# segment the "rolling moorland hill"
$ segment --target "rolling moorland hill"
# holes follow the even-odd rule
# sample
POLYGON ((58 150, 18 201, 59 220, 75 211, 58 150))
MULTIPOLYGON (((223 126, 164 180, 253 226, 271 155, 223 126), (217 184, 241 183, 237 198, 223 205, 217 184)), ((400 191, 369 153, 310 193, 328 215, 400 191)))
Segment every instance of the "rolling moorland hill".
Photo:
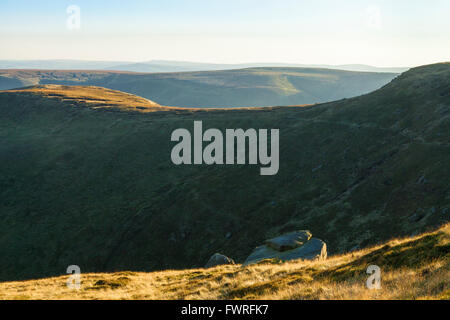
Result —
POLYGON ((450 225, 447 224, 435 231, 409 238, 395 239, 380 245, 342 255, 337 255, 325 261, 293 261, 284 263, 274 260, 267 260, 251 266, 229 265, 206 269, 170 270, 146 273, 126 271, 111 273, 82 274, 80 290, 67 289, 68 276, 26 281, 0 283, 0 299, 164 299, 372 299, 450 299, 450 225), (368 265, 379 265, 381 272, 381 289, 371 290, 366 288, 366 281, 369 276, 366 272, 368 265))
MULTIPOLYGON (((366 95, 308 107, 284 107, 226 110, 167 109, 155 112, 115 108, 97 108, 80 97, 77 101, 66 87, 49 87, 47 91, 60 90, 58 95, 31 89, 0 92, 0 235, 0 281, 63 275, 68 265, 78 264, 83 272, 142 271, 202 267, 213 253, 220 252, 241 263, 264 240, 288 231, 307 229, 326 242, 330 255, 366 247, 395 237, 415 234, 449 221, 450 201, 449 137, 450 127, 450 62, 413 68, 377 91, 366 95), (175 166, 170 160, 172 130, 179 128, 192 129, 194 120, 203 120, 203 128, 280 128, 280 169, 276 176, 259 176, 259 166, 242 165, 228 166, 175 166)), ((95 100, 101 99, 103 89, 95 88, 95 100)))
POLYGON ((52 70, 106 70, 117 71, 140 72, 175 72, 198 71, 224 70, 262 67, 283 67, 306 68, 323 68, 352 71, 373 72, 382 72, 399 73, 407 71, 410 68, 404 67, 378 67, 360 64, 334 65, 319 65, 287 63, 251 63, 229 64, 208 63, 184 61, 158 60, 154 60, 138 62, 124 61, 66 60, 0 60, 0 69, 29 69, 52 70))
MULTIPOLYGON (((321 68, 341 70, 351 71, 372 72, 382 72, 399 73, 407 71, 409 68, 399 67, 375 67, 368 65, 355 64, 341 65, 312 65, 300 64, 278 63, 258 63, 236 64, 221 64, 201 63, 176 61, 152 60, 147 62, 132 63, 118 64, 105 68, 107 70, 141 72, 172 72, 195 71, 227 70, 234 69, 252 68, 259 67, 275 67, 310 68, 321 68)), ((0 60, 0 68, 2 68, 2 64, 0 60)), ((55 70, 59 68, 51 68, 55 70)), ((26 68, 25 66, 19 68, 26 68)), ((42 67, 38 69, 43 69, 42 67)))
POLYGON ((250 68, 236 70, 193 72, 163 73, 140 73, 101 71, 60 71, 38 70, 0 70, 0 89, 9 89, 33 85, 48 84, 98 86, 130 93, 155 101, 162 105, 181 107, 258 107, 280 105, 307 104, 330 101, 360 95, 378 89, 393 79, 397 74, 389 73, 353 72, 327 69, 307 68, 250 68))

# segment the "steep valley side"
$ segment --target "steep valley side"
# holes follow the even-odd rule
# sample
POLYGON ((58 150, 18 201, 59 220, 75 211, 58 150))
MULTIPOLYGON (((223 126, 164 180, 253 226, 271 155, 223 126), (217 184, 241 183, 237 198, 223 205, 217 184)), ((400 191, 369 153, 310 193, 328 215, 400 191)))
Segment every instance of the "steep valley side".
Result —
POLYGON ((123 270, 144 271, 203 266, 212 254, 219 251, 241 263, 262 240, 293 230, 308 229, 325 241, 331 255, 378 243, 394 237, 415 234, 449 221, 450 208, 450 147, 449 143, 450 89, 450 64, 444 63, 411 69, 377 91, 366 95, 308 107, 281 107, 253 110, 163 110, 147 113, 88 107, 87 103, 47 97, 37 93, 0 91, 0 227, 0 281, 60 275, 69 264, 78 264, 84 272, 118 271, 123 270), (171 132, 179 127, 192 130, 193 120, 201 120, 205 128, 280 128, 280 169, 276 176, 259 176, 259 166, 175 166, 170 160, 171 132))

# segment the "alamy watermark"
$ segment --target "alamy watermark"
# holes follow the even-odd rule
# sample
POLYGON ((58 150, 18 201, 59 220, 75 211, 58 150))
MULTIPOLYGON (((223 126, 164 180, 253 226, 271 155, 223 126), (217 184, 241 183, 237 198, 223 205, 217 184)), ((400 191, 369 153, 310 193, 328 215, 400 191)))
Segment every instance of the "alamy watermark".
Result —
POLYGON ((70 274, 70 275, 67 280, 66 284, 69 289, 80 289, 81 287, 81 270, 79 266, 77 265, 71 265, 67 267, 66 273, 70 274))
POLYGON ((382 20, 381 11, 380 7, 371 5, 373 6, 366 7, 367 20, 367 24, 368 28, 378 30, 382 28, 382 20))
POLYGON ((177 129, 172 132, 171 140, 180 142, 174 146, 171 153, 171 159, 174 164, 179 165, 183 164, 188 165, 194 164, 195 165, 205 164, 210 165, 214 164, 221 165, 246 164, 248 159, 248 164, 254 165, 258 164, 258 159, 260 165, 265 166, 260 168, 260 175, 276 175, 279 169, 279 129, 270 129, 270 156, 268 153, 268 144, 269 138, 267 129, 261 129, 257 130, 250 128, 245 131, 242 129, 225 129, 225 152, 224 149, 224 134, 218 129, 213 128, 206 130, 203 134, 202 121, 194 121, 193 144, 189 130, 182 128, 177 129), (203 148, 203 142, 208 142, 210 143, 203 148))
POLYGON ((81 28, 81 10, 79 6, 75 5, 71 5, 67 7, 66 12, 68 15, 66 22, 66 27, 70 30, 76 30, 81 28))
POLYGON ((381 270, 379 266, 375 265, 371 265, 367 268, 366 273, 370 275, 366 282, 366 287, 369 289, 380 289, 381 287, 381 270))

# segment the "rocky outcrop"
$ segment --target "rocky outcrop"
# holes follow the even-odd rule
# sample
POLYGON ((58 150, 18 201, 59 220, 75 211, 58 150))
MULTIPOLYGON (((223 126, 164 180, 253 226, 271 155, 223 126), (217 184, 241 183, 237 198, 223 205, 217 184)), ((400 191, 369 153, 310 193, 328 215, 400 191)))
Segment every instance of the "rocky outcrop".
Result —
POLYGON ((220 265, 233 264, 235 263, 233 259, 229 258, 226 256, 219 253, 215 253, 208 261, 205 266, 205 268, 209 268, 220 265))
POLYGON ((284 251, 297 248, 305 243, 312 238, 312 234, 307 230, 300 230, 302 231, 297 231, 285 234, 272 239, 266 240, 265 243, 267 246, 277 251, 284 251))
POLYGON ((310 232, 306 230, 293 232, 265 241, 265 244, 256 248, 245 261, 243 265, 247 265, 267 259, 277 259, 285 261, 300 259, 307 260, 322 260, 327 258, 327 250, 326 243, 317 238, 313 238, 310 232))

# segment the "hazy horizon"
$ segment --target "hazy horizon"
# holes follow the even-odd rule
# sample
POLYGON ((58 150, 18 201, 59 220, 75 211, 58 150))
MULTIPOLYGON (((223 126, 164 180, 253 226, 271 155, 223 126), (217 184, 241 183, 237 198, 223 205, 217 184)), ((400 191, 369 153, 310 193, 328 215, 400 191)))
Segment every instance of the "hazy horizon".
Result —
MULTIPOLYGON (((417 65, 377 65, 365 63, 355 63, 333 64, 328 64, 319 62, 306 64, 298 62, 292 62, 292 63, 281 61, 260 61, 236 62, 228 62, 224 63, 209 61, 199 61, 183 59, 176 60, 166 59, 158 59, 136 60, 122 60, 96 59, 83 59, 61 58, 55 59, 0 59, 0 61, 28 61, 26 62, 35 61, 47 62, 54 61, 65 61, 82 62, 125 63, 134 63, 138 64, 140 63, 163 62, 189 63, 227 65, 241 65, 254 64, 273 64, 275 65, 280 64, 284 65, 285 64, 297 65, 314 66, 324 65, 329 66, 361 65, 379 68, 409 68, 419 66, 417 65)), ((431 64, 445 62, 447 61, 438 61, 430 63, 431 64)))
POLYGON ((361 64, 379 67, 409 67, 446 61, 450 55, 450 25, 447 21, 450 11, 449 1, 438 0, 431 3, 424 1, 348 1, 344 4, 326 0, 309 3, 287 0, 282 3, 273 0, 255 1, 210 1, 200 0, 187 2, 178 0, 160 2, 135 0, 125 2, 117 1, 92 1, 80 0, 52 2, 47 0, 34 3, 22 0, 0 2, 0 36, 2 43, 0 60, 59 60, 144 62, 155 60, 184 61, 215 64, 275 63, 339 65, 361 64), (79 10, 79 24, 77 24, 77 10, 79 10))

